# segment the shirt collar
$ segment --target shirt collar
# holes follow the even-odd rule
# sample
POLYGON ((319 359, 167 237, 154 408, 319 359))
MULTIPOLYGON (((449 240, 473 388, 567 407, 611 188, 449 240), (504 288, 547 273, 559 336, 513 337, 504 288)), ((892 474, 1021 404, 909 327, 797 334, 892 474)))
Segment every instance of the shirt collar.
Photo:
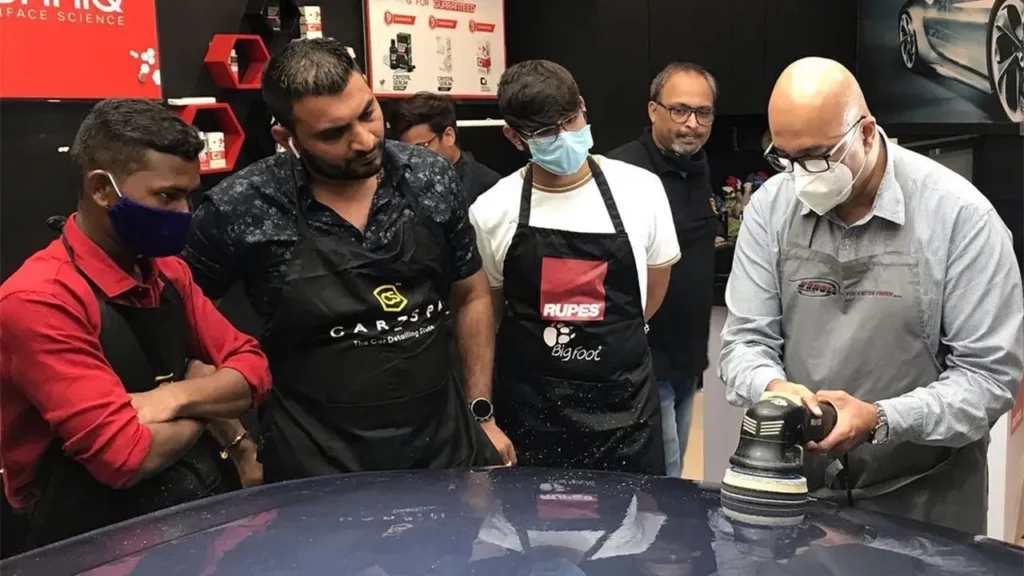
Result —
MULTIPOLYGON (((411 170, 411 163, 408 151, 396 145, 390 140, 385 140, 383 152, 382 168, 383 172, 378 188, 384 187, 398 181, 407 171, 411 170)), ((307 208, 313 201, 310 185, 309 175, 303 163, 292 154, 288 154, 296 189, 307 208)))
POLYGON ((472 155, 467 151, 460 151, 460 158, 452 165, 460 177, 464 176, 468 171, 470 167, 475 161, 472 155))
MULTIPOLYGON (((862 222, 866 222, 875 216, 880 217, 902 226, 905 222, 905 198, 903 190, 895 178, 894 163, 894 156, 897 152, 898 146, 889 141, 881 127, 876 127, 881 137, 880 141, 886 150, 886 166, 872 208, 862 222)), ((804 204, 801 208, 801 215, 809 214, 810 208, 804 204)))
POLYGON ((707 160, 706 151, 702 148, 690 156, 680 157, 675 161, 668 158, 668 154, 658 147, 655 141, 650 127, 648 127, 641 136, 640 141, 650 157, 653 171, 659 175, 672 173, 681 174, 685 179, 691 175, 699 175, 707 172, 707 160))
POLYGON ((94 242, 85 235, 77 225, 76 214, 72 214, 64 225, 63 232, 74 258, 74 263, 83 274, 109 298, 115 298, 131 290, 141 286, 154 286, 159 276, 156 264, 149 258, 140 258, 140 268, 143 274, 143 282, 139 282, 121 268, 94 242))
POLYGON ((671 166, 661 150, 654 141, 652 132, 650 126, 644 130, 640 138, 640 142, 650 157, 653 170, 655 173, 661 175, 674 172, 678 172, 675 168, 671 166))

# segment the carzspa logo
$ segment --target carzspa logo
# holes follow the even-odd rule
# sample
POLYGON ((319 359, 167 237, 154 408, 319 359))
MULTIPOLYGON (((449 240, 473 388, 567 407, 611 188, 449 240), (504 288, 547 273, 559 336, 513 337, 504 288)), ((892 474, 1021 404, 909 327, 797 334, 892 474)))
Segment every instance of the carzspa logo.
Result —
POLYGON ((41 21, 51 21, 64 23, 123 27, 125 23, 122 5, 123 0, 0 0, 0 19, 19 19, 41 21))

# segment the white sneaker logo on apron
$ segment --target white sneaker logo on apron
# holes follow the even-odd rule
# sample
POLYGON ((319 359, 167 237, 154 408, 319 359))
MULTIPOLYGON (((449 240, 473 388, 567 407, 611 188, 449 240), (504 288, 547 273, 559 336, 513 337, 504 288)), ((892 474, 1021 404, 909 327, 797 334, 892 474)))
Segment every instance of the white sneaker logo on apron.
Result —
POLYGON ((577 336, 571 327, 562 323, 554 323, 543 331, 543 341, 551 350, 551 356, 558 358, 563 362, 573 360, 590 362, 600 361, 601 345, 594 349, 588 349, 582 346, 567 346, 577 336))

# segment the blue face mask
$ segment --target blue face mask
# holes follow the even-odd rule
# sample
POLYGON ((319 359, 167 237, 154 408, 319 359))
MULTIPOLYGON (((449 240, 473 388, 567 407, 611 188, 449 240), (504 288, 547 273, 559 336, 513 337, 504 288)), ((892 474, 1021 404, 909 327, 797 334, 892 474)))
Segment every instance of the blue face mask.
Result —
POLYGON ((122 194, 110 173, 106 174, 118 195, 117 201, 107 209, 113 230, 128 249, 142 256, 161 257, 176 255, 182 252, 187 242, 191 221, 191 213, 172 210, 153 208, 132 200, 122 194))
POLYGON ((590 124, 579 130, 571 132, 561 132, 557 136, 526 140, 534 162, 552 174, 563 176, 574 174, 581 168, 586 161, 593 144, 590 124))

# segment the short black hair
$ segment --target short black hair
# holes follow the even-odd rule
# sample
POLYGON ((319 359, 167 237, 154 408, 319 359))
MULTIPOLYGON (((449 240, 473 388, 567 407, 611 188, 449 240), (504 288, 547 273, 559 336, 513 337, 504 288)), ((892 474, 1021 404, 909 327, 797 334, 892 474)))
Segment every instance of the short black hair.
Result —
POLYGON ((83 175, 94 170, 105 170, 125 178, 146 165, 145 155, 150 150, 173 155, 188 161, 196 161, 204 146, 197 129, 184 121, 172 111, 160 103, 143 99, 120 98, 104 100, 95 105, 81 124, 70 151, 73 164, 83 175))
POLYGON ((529 60, 514 65, 506 70, 501 76, 497 93, 499 109, 506 123, 515 130, 527 133, 558 125, 580 109, 580 91, 574 79, 567 69, 556 63, 546 60, 529 60))
POLYGON ((718 95, 718 86, 717 81, 711 73, 703 67, 693 62, 673 62, 664 67, 654 79, 651 84, 650 88, 649 99, 654 102, 658 102, 663 89, 672 76, 678 73, 689 73, 701 75, 708 82, 712 95, 712 101, 716 103, 718 95))
POLYGON ((450 127, 457 132, 457 119, 454 101, 449 96, 428 92, 418 92, 412 97, 391 102, 388 123, 393 137, 399 138, 412 127, 422 124, 427 124, 435 135, 440 136, 450 127))
POLYGON ((308 97, 337 95, 344 91, 348 85, 353 73, 360 73, 359 67, 343 44, 332 38, 319 38, 293 41, 271 58, 266 67, 262 83, 262 94, 269 111, 285 128, 294 129, 293 105, 296 101, 308 97))

